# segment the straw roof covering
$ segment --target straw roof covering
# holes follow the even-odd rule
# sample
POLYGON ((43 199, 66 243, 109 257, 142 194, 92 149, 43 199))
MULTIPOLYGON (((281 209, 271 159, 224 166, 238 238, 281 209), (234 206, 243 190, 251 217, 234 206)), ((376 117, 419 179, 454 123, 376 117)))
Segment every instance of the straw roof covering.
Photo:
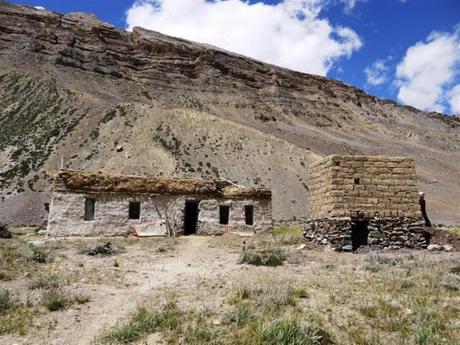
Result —
POLYGON ((233 197, 231 196, 240 197, 245 197, 245 196, 249 197, 266 198, 270 198, 271 196, 271 190, 267 188, 245 188, 234 186, 227 186, 229 187, 225 187, 222 191, 222 194, 227 197, 233 197))
POLYGON ((102 173, 98 173, 75 171, 63 170, 56 173, 54 179, 56 190, 101 193, 153 194, 213 194, 224 197, 238 197, 271 198, 271 191, 268 189, 246 188, 241 187, 231 186, 229 182, 218 180, 186 178, 150 177, 146 177, 127 175, 114 175, 102 173))

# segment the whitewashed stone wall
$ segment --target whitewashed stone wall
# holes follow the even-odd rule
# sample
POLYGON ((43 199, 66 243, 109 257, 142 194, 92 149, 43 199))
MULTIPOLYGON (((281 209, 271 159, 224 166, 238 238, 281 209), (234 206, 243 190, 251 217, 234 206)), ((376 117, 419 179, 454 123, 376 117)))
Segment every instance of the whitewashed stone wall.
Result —
POLYGON ((226 232, 258 232, 272 229, 272 219, 271 200, 267 199, 225 198, 212 198, 200 195, 193 196, 177 195, 131 195, 111 194, 97 195, 91 194, 55 191, 50 206, 48 225, 48 235, 53 236, 114 236, 128 234, 132 224, 146 223, 165 224, 167 234, 173 236, 183 233, 184 229, 184 213, 186 200, 199 200, 199 209, 197 227, 197 234, 222 234, 226 232), (95 215, 93 221, 84 221, 85 197, 95 198, 95 215), (139 220, 128 220, 129 201, 141 201, 141 212, 139 220), (219 225, 219 207, 222 203, 230 207, 229 225, 219 225), (245 224, 245 205, 254 205, 254 224, 250 226, 245 224))

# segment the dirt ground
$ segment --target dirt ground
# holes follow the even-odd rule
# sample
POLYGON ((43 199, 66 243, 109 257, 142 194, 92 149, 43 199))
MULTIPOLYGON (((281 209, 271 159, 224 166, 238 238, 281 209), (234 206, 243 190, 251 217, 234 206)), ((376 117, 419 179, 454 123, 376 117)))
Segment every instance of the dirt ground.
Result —
MULTIPOLYGON (((435 308, 448 308, 451 325, 443 335, 446 344, 454 344, 459 335, 460 296, 455 282, 446 288, 442 284, 444 275, 458 276, 460 253, 432 253, 425 251, 402 251, 386 253, 355 254, 330 252, 318 247, 298 249, 298 243, 277 243, 287 254, 287 261, 280 267, 255 266, 238 263, 242 250, 274 239, 250 239, 227 235, 220 237, 182 237, 174 239, 137 239, 131 238, 103 239, 46 239, 35 235, 18 237, 0 242, 2 251, 11 246, 16 252, 30 246, 27 241, 35 240, 47 242, 52 258, 49 263, 22 264, 20 258, 14 259, 19 265, 0 281, 0 289, 7 289, 23 300, 27 299, 34 308, 32 323, 22 332, 7 332, 0 336, 0 344, 91 344, 104 332, 127 319, 140 304, 158 306, 173 295, 184 308, 207 308, 214 311, 212 317, 218 319, 227 308, 229 296, 239 287, 274 286, 281 288, 292 285, 300 286, 308 291, 309 299, 301 301, 301 306, 319 313, 340 344, 360 344, 349 331, 355 327, 358 333, 373 328, 372 319, 367 322, 359 312, 363 304, 372 303, 381 298, 399 304, 410 294, 429 295, 431 289, 446 290, 442 294, 438 293, 435 308), (49 311, 39 304, 41 290, 32 287, 35 280, 44 274, 53 274, 61 279, 68 293, 83 293, 89 296, 89 302, 80 304, 76 303, 57 311, 49 311), (88 243, 107 241, 125 248, 122 253, 108 256, 91 256, 79 253, 88 243)), ((161 335, 156 334, 142 339, 142 344, 163 344, 161 335)), ((383 329, 383 344, 390 343, 399 336, 383 329)), ((1 269, 8 269, 4 256, 1 269)))

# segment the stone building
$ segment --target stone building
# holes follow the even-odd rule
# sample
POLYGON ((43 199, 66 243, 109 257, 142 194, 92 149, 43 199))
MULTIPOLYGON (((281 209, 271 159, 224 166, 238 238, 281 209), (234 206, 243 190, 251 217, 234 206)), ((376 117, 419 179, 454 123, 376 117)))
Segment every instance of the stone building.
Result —
POLYGON ((52 200, 50 204, 47 233, 51 236, 107 236, 124 235, 132 231, 140 234, 162 236, 174 236, 182 234, 222 234, 226 232, 258 232, 272 229, 271 191, 267 189, 245 188, 220 180, 206 180, 186 178, 170 178, 160 177, 154 178, 69 171, 60 171, 55 176, 52 200))
POLYGON ((348 251, 357 249, 360 245, 369 245, 381 248, 390 248, 394 249, 403 247, 418 248, 426 247, 425 231, 419 210, 415 164, 414 160, 410 158, 378 156, 330 156, 310 165, 308 173, 308 185, 309 189, 308 208, 308 219, 305 229, 305 237, 317 243, 330 245, 333 249, 348 251))

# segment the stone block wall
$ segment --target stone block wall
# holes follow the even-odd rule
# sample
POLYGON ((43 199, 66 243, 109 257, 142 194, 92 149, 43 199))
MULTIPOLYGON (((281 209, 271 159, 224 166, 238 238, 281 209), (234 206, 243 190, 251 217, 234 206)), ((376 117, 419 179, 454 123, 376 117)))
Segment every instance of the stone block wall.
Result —
MULTIPOLYGON (((367 221, 367 244, 374 249, 395 249, 406 248, 423 249, 427 247, 428 243, 425 232, 424 223, 420 218, 400 217, 380 219, 373 218, 367 221)), ((326 218, 306 221, 304 229, 304 236, 308 240, 318 244, 328 245, 332 249, 336 251, 353 251, 353 230, 355 221, 348 217, 342 218, 326 218)))
POLYGON ((366 217, 372 217, 378 211, 381 218, 406 217, 420 217, 418 201, 417 184, 414 160, 410 158, 378 156, 330 156, 310 165, 308 173, 308 182, 309 192, 307 213, 310 219, 319 219, 329 217, 353 217, 359 212, 366 217))
POLYGON ((199 200, 199 209, 197 225, 197 234, 221 234, 227 231, 232 232, 243 231, 258 232, 272 229, 271 199, 233 198, 222 198, 203 195, 161 195, 139 194, 109 193, 86 193, 63 191, 54 191, 50 207, 48 226, 48 235, 53 236, 109 236, 126 235, 130 230, 131 225, 141 223, 149 222, 157 224, 165 224, 167 229, 166 233, 173 236, 183 233, 184 229, 184 212, 186 200, 199 200), (94 220, 84 221, 84 206, 86 197, 95 198, 95 213, 94 220), (140 219, 136 220, 128 219, 129 201, 139 201, 141 205, 140 219), (219 225, 219 205, 230 205, 229 225, 219 225), (254 205, 254 225, 245 225, 245 212, 243 208, 247 205, 254 205))

